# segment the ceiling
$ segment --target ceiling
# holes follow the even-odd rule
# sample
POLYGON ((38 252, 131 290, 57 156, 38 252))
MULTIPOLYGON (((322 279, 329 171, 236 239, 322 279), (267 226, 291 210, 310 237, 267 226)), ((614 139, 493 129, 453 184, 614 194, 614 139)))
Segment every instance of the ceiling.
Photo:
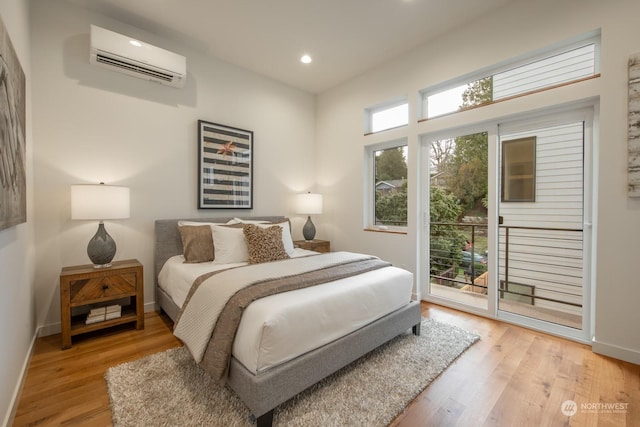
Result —
POLYGON ((312 93, 320 93, 437 37, 442 34, 455 29, 507 3, 512 0, 134 0, 66 0, 72 3, 149 32, 184 43, 223 60, 312 93), (312 57, 313 63, 303 65, 298 59, 305 53, 312 57))

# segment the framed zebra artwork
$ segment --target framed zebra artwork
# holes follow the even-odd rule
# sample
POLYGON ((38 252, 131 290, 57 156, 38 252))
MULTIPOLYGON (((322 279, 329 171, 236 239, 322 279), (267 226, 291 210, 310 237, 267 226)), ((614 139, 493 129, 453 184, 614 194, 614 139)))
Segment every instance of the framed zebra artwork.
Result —
POLYGON ((224 125, 198 120, 199 157, 198 164, 198 209, 252 209, 253 195, 252 187, 253 179, 253 132, 224 125))

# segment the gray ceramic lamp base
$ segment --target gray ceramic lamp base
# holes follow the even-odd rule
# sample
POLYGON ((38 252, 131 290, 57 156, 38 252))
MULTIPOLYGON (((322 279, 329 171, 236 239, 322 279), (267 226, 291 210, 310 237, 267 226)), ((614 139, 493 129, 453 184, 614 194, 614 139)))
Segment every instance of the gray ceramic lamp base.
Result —
POLYGON ((87 247, 87 253, 91 261, 94 265, 94 268, 103 268, 110 267, 116 252, 116 243, 106 231, 103 223, 100 223, 97 232, 90 241, 87 247))
POLYGON ((316 234, 316 229, 314 225, 311 220, 310 216, 308 216, 308 218, 303 228, 303 235, 305 240, 310 241, 314 239, 316 234))

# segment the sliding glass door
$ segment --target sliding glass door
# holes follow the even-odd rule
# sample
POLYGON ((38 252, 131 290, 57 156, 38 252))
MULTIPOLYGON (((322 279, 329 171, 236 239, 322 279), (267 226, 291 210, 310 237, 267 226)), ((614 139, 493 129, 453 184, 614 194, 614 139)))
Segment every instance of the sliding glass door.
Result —
POLYGON ((586 108, 485 125, 479 129, 453 130, 423 137, 422 152, 423 195, 425 200, 422 269, 422 291, 428 300, 469 311, 476 312, 582 341, 590 340, 590 272, 591 246, 590 179, 592 120, 593 108, 586 108))

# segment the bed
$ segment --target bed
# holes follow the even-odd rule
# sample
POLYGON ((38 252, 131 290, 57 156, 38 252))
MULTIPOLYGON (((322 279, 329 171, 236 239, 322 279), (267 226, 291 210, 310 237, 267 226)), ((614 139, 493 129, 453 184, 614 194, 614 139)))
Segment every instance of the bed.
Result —
MULTIPOLYGON (((415 335, 420 333, 421 310, 419 302, 395 298, 385 290, 385 282, 394 281, 394 275, 403 274, 393 267, 386 267, 381 269, 334 281, 330 283, 271 296, 264 298, 279 298, 262 303, 258 300, 248 306, 242 317, 228 367, 226 383, 240 398, 256 418, 258 426, 268 426, 272 424, 274 408, 329 375, 410 328, 415 335), (333 326, 326 326, 326 315, 322 322, 307 322, 308 326, 301 326, 303 320, 295 320, 295 312, 304 312, 308 318, 313 318, 313 308, 324 304, 318 296, 318 288, 343 289, 342 281, 356 281, 366 283, 370 293, 355 293, 355 297, 364 301, 360 304, 349 303, 345 296, 338 294, 327 297, 327 307, 346 312, 345 306, 364 306, 372 318, 364 319, 354 310, 353 317, 345 321, 333 322, 333 326), (266 306, 291 309, 286 316, 298 329, 308 327, 307 336, 316 340, 311 348, 309 342, 302 339, 287 340, 303 347, 296 349, 285 348, 284 352, 278 353, 283 345, 276 340, 294 333, 277 324, 272 329, 270 350, 263 351, 247 337, 253 336, 251 319, 259 318, 266 306), (293 293, 302 301, 306 299, 314 302, 302 310, 291 303, 293 293), (386 296, 370 303, 366 299, 379 293, 386 296), (349 324, 348 330, 340 330, 345 324, 349 324)), ((172 264, 178 269, 187 269, 192 278, 201 273, 202 266, 184 266, 180 260, 183 250, 178 221, 196 223, 225 223, 234 218, 212 218, 156 220, 155 225, 155 261, 156 299, 161 309, 175 322, 180 315, 182 301, 186 298, 183 291, 177 291, 168 284, 179 281, 166 272, 172 264)), ((243 220, 283 223, 287 219, 281 216, 248 217, 243 220)), ((312 254, 297 248, 294 257, 305 257, 312 254)), ((283 318, 282 314, 278 313, 268 320, 283 318)), ((322 254, 308 259, 317 259, 326 254, 322 254)), ((398 278, 406 282, 406 276, 398 278)), ((317 316, 324 316, 321 310, 317 316)))

